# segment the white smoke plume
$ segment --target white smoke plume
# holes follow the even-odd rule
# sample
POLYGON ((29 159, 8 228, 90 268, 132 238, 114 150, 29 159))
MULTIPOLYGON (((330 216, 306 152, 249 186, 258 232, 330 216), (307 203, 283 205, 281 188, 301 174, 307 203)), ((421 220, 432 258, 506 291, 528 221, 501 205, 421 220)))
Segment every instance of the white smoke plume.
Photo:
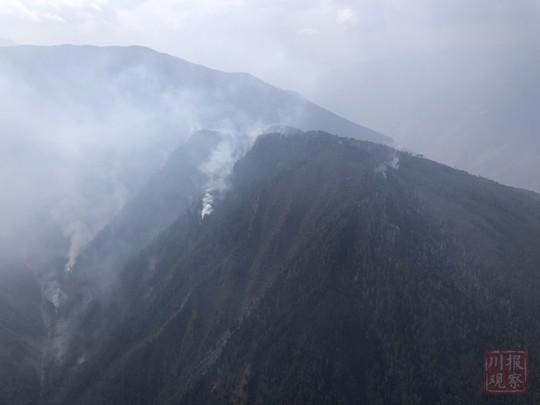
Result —
POLYGON ((209 190, 208 190, 203 197, 202 201, 201 218, 203 220, 205 216, 210 215, 213 211, 213 207, 214 199, 211 191, 209 190))
POLYGON ((68 251, 68 259, 65 267, 65 271, 71 271, 74 267, 78 256, 81 251, 91 240, 93 236, 93 232, 90 232, 87 226, 81 222, 75 222, 68 225, 65 230, 65 236, 69 239, 70 243, 68 251))
POLYGON ((228 180, 231 174, 235 164, 247 151, 252 146, 256 139, 263 131, 268 126, 264 124, 257 124, 255 125, 247 125, 240 129, 235 129, 234 125, 220 128, 222 139, 213 151, 207 161, 202 164, 200 169, 207 177, 207 182, 204 195, 202 199, 201 220, 213 212, 216 199, 228 188, 228 180), (245 131, 242 129, 250 127, 245 131))
POLYGON ((43 296, 47 301, 51 303, 56 311, 60 308, 60 307, 65 301, 67 297, 60 287, 56 280, 48 280, 44 283, 43 290, 43 296))
POLYGON ((202 172, 206 174, 207 178, 207 183, 205 193, 202 200, 201 219, 212 213, 215 194, 226 190, 226 182, 231 172, 235 161, 235 152, 233 143, 228 139, 223 139, 217 146, 211 154, 208 160, 200 168, 202 172))
POLYGON ((375 169, 375 173, 380 174, 381 174, 386 181, 387 178, 387 173, 388 169, 397 170, 399 169, 400 165, 400 160, 399 153, 397 150, 393 150, 393 151, 390 157, 378 166, 375 169))
POLYGON ((397 152, 394 152, 394 154, 392 158, 388 163, 388 167, 395 170, 399 169, 400 165, 400 159, 397 152))

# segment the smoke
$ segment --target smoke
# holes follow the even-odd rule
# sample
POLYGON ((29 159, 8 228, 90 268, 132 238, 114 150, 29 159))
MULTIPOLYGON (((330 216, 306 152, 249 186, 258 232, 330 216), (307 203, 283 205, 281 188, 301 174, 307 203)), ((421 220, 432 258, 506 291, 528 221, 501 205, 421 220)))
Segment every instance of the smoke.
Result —
POLYGON ((201 219, 204 219, 205 216, 209 215, 213 212, 213 208, 214 198, 212 194, 213 190, 210 188, 208 188, 204 195, 202 200, 201 219))
POLYGON ((69 238, 70 244, 68 251, 68 259, 65 267, 65 271, 70 271, 74 268, 77 258, 83 247, 87 245, 92 239, 94 232, 89 231, 89 227, 81 222, 75 222, 68 225, 65 230, 66 234, 64 235, 69 238))
POLYGON ((232 168, 236 160, 235 155, 236 155, 234 145, 229 138, 220 142, 211 154, 208 160, 202 165, 200 169, 207 177, 207 182, 204 195, 202 200, 201 219, 213 212, 213 205, 216 194, 222 192, 226 189, 226 182, 232 170, 232 168))
POLYGON ((51 303, 57 312, 60 307, 66 300, 67 296, 60 287, 59 283, 55 280, 49 279, 44 283, 43 292, 43 296, 47 301, 51 303))
POLYGON ((388 163, 388 167, 395 170, 399 169, 400 163, 400 159, 397 152, 394 152, 394 154, 392 158, 388 163))
POLYGON ((208 159, 200 166, 200 170, 206 175, 207 181, 204 194, 202 199, 201 220, 213 212, 216 199, 227 189, 229 179, 235 164, 247 151, 253 144, 258 136, 264 131, 261 129, 267 126, 263 124, 249 125, 246 121, 244 124, 231 130, 231 123, 226 127, 219 128, 222 138, 210 155, 208 159))
POLYGON ((379 165, 375 168, 375 173, 382 175, 385 180, 387 179, 387 172, 390 168, 390 170, 398 170, 400 167, 400 161, 399 152, 394 149, 384 162, 379 165))
POLYGON ((125 203, 164 162, 168 156, 191 132, 199 127, 200 103, 198 92, 182 89, 164 88, 155 72, 142 61, 138 63, 129 62, 129 53, 117 57, 100 51, 90 62, 93 68, 88 69, 73 61, 64 66, 64 62, 73 57, 73 49, 55 49, 50 56, 38 48, 11 48, 0 55, 0 92, 11 96, 0 99, 0 129, 0 180, 3 187, 0 205, 0 250, 25 259, 43 253, 53 261, 58 254, 66 254, 66 271, 74 266, 79 253, 122 207, 125 203), (63 236, 67 246, 50 249, 51 232, 63 236), (32 61, 33 57, 39 58, 42 53, 43 63, 37 68, 32 61), (38 241, 35 236, 45 233, 38 241))

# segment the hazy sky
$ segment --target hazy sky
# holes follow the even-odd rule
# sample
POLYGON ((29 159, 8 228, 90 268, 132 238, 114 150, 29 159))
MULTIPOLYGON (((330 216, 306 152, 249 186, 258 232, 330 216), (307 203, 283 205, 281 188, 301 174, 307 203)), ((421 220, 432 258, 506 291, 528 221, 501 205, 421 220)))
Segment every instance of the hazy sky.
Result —
POLYGON ((195 62, 226 71, 247 71, 276 85, 298 91, 331 108, 333 102, 325 102, 319 83, 339 82, 339 88, 352 77, 333 77, 340 71, 354 71, 354 67, 366 60, 452 48, 485 48, 521 45, 540 39, 540 0, 244 0, 0 0, 0 38, 22 43, 40 44, 81 43, 105 45, 117 44, 121 45, 140 44, 195 62))

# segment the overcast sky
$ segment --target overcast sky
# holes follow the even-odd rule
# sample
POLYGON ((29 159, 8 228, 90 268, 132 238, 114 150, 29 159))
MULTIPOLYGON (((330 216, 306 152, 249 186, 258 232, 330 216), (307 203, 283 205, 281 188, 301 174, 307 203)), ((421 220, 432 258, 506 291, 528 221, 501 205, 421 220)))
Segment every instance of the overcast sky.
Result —
POLYGON ((144 45, 198 63, 226 71, 246 71, 281 87, 298 91, 332 109, 331 100, 325 100, 319 84, 337 82, 342 89, 352 77, 336 77, 335 72, 354 71, 354 67, 367 60, 456 48, 496 48, 523 45, 540 38, 540 1, 535 0, 248 0, 0 0, 0 38, 26 44, 59 44, 64 43, 110 45, 144 45))

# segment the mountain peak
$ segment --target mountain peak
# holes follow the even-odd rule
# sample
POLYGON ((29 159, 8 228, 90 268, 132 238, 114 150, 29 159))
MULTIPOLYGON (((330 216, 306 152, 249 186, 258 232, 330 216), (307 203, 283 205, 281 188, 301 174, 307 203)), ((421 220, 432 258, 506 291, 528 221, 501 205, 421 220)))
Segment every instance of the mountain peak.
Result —
POLYGON ((481 384, 481 364, 472 361, 493 345, 538 347, 536 329, 532 330, 530 315, 519 308, 539 308, 537 266, 540 262, 540 201, 527 194, 379 144, 310 131, 291 135, 273 132, 259 137, 251 149, 235 164, 229 188, 209 216, 201 222, 197 203, 130 262, 121 275, 121 282, 110 309, 122 315, 111 324, 100 344, 76 340, 74 359, 86 354, 89 361, 70 370, 73 379, 56 394, 66 403, 91 404, 102 394, 115 404, 148 403, 161 398, 174 398, 177 403, 363 403, 435 403, 450 396, 456 402, 487 403, 477 389, 481 384), (432 361, 453 358, 457 346, 463 361, 432 361), (404 374, 416 384, 400 383, 404 374), (515 328, 506 329, 507 322, 514 322, 515 328), (387 163, 385 175, 378 168, 387 163))

